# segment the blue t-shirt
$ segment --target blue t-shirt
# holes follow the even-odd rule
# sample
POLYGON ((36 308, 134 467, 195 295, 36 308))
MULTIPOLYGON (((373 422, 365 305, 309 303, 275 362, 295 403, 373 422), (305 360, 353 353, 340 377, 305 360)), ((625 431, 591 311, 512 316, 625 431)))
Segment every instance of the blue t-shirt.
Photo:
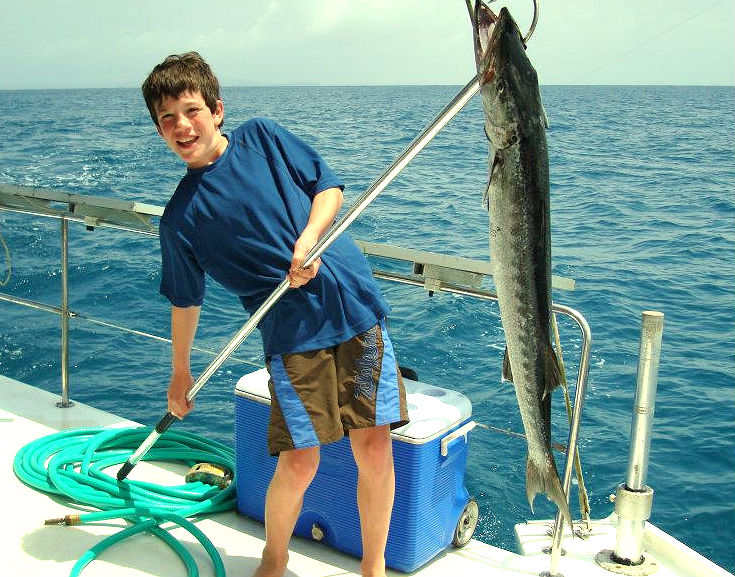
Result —
MULTIPOLYGON (((252 313, 283 280, 289 269, 295 243, 308 221, 313 197, 324 189, 343 186, 316 151, 277 123, 257 117, 247 122, 228 135, 228 147, 215 163, 199 169, 189 169, 166 206, 159 225, 162 256, 162 275, 160 291, 176 307, 200 306, 204 299, 206 273, 240 298, 245 309, 252 313)), ((324 253, 317 276, 299 289, 288 290, 259 323, 266 355, 309 351, 334 346, 374 326, 389 310, 374 280, 366 259, 347 233, 342 233, 324 253)))

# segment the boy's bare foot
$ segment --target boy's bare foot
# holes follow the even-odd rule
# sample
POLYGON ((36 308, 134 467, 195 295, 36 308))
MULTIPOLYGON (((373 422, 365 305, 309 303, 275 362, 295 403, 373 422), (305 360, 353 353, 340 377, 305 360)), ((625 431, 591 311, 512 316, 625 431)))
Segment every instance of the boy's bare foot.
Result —
POLYGON ((284 556, 276 556, 269 554, 264 551, 262 557, 261 562, 252 577, 283 577, 286 570, 288 559, 288 553, 284 556))
POLYGON ((361 573, 362 577, 386 577, 385 568, 385 564, 382 560, 373 564, 367 563, 363 560, 361 564, 361 573))

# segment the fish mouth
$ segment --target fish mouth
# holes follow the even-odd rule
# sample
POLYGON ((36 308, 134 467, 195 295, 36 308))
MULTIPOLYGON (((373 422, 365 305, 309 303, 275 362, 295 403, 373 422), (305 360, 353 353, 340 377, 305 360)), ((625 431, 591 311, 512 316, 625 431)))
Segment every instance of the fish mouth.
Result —
POLYGON ((507 38, 517 35, 522 44, 522 36, 510 13, 506 7, 502 7, 498 14, 492 11, 484 1, 477 0, 472 15, 472 20, 474 36, 476 62, 480 83, 486 83, 492 81, 496 74, 496 68, 495 61, 499 51, 499 44, 505 42, 501 39, 507 34, 507 38))
POLYGON ((474 36, 474 44, 477 69, 481 72, 480 77, 480 82, 485 83, 491 81, 494 76, 494 67, 490 61, 492 53, 491 46, 493 43, 493 33, 497 26, 500 17, 492 11, 486 3, 481 0, 476 0, 474 8, 470 14, 472 21, 474 36))
POLYGON ((500 17, 494 13, 484 1, 477 0, 475 6, 473 18, 473 22, 475 31, 475 44, 476 56, 480 62, 488 52, 493 31, 500 17))

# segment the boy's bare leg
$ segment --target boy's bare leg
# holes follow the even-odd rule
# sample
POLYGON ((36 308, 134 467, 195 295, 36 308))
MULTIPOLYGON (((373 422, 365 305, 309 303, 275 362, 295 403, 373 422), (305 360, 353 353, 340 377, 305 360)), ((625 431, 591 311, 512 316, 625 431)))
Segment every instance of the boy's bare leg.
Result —
POLYGON ((362 535, 363 557, 361 565, 362 577, 385 577, 385 550, 393 505, 395 488, 395 476, 389 426, 350 430, 350 440, 358 471, 357 497, 362 535))
POLYGON ((252 577, 282 577, 286 569, 288 558, 288 545, 302 506, 304 494, 316 473, 319 462, 319 446, 282 452, 279 456, 277 466, 267 492, 265 506, 265 519, 266 541, 260 565, 252 577))

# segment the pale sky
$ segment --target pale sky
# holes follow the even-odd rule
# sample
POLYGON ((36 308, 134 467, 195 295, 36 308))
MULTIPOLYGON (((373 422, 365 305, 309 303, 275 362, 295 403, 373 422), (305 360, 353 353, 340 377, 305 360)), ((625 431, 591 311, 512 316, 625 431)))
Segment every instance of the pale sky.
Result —
MULTIPOLYGON (((275 84, 367 85, 374 84, 464 84, 474 75, 471 30, 464 0, 159 0, 31 0, 21 1, 0 0, 0 89, 39 88, 138 87, 152 67, 167 55, 196 49, 209 61, 223 86, 275 84)), ((735 85, 735 0, 622 0, 540 0, 539 23, 527 50, 543 84, 624 84, 735 85)), ((503 0, 524 30, 531 21, 532 0, 503 0)), ((502 2, 490 3, 497 11, 502 2)))

